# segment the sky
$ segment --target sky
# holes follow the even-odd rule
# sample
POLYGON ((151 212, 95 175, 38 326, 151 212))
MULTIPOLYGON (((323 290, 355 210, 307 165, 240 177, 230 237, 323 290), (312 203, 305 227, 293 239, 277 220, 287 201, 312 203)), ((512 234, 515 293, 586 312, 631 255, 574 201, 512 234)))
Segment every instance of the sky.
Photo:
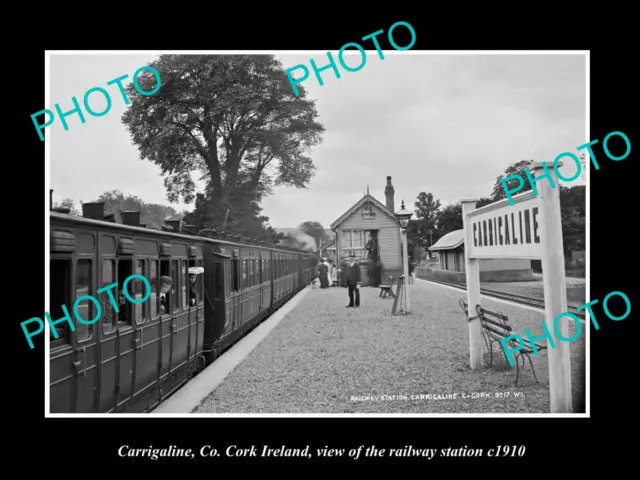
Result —
MULTIPOLYGON (((477 54, 471 55, 399 54, 385 52, 383 61, 375 51, 368 52, 366 66, 357 72, 342 71, 338 80, 330 69, 321 73, 325 84, 321 87, 312 73, 302 84, 315 101, 320 123, 326 128, 322 143, 310 152, 317 171, 306 189, 280 187, 262 202, 263 212, 275 228, 295 227, 305 221, 319 221, 327 228, 365 194, 368 185, 371 194, 385 204, 384 190, 387 176, 392 176, 397 211, 403 199, 410 211, 420 191, 430 192, 443 204, 454 203, 465 197, 489 197, 496 179, 509 165, 520 160, 552 161, 562 152, 578 153, 575 148, 591 140, 586 135, 586 60, 583 54, 477 54)), ((69 131, 64 130, 58 116, 47 132, 50 149, 50 188, 54 189, 54 202, 71 197, 76 203, 96 200, 103 192, 116 189, 139 197, 146 202, 171 205, 178 211, 194 208, 192 204, 169 204, 159 167, 141 159, 120 119, 126 107, 116 86, 106 86, 107 82, 128 73, 127 85, 136 70, 156 59, 157 55, 85 53, 75 54, 62 53, 49 55, 50 105, 44 107, 53 110, 56 102, 64 112, 73 108, 71 97, 75 96, 81 105, 86 91, 99 85, 111 93, 112 109, 103 117, 87 117, 83 125, 77 115, 68 116, 69 131)), ((285 69, 302 63, 308 67, 312 57, 319 67, 328 63, 326 54, 311 53, 294 55, 276 54, 285 69)), ((91 107, 98 112, 107 104, 98 93, 91 95, 91 107)), ((567 160, 560 170, 566 178, 574 175, 577 167, 567 160)), ((583 177, 564 186, 585 183, 583 177)), ((357 57, 346 60, 351 65, 357 65, 357 57)))

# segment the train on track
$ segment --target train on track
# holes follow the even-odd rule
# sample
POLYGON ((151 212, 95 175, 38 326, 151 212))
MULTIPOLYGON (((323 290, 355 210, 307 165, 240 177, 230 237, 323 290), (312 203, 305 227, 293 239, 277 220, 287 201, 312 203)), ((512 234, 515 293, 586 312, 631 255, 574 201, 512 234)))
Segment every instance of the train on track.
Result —
MULTIPOLYGON (((50 380, 50 413, 142 413, 151 411, 308 284, 313 278, 318 259, 311 253, 220 234, 212 229, 197 230, 178 221, 170 221, 161 230, 140 225, 140 212, 123 212, 121 222, 116 222, 114 214, 104 216, 104 203, 84 203, 82 217, 70 215, 65 209, 51 209, 50 217, 50 316, 53 321, 64 317, 63 305, 70 307, 80 297, 90 294, 101 302, 101 318, 92 325, 76 323, 74 332, 66 321, 55 324, 58 338, 50 334, 50 380), (127 301, 114 309, 107 294, 95 294, 101 288, 117 282, 113 298, 120 298, 123 280, 136 273, 148 279, 151 286, 149 300, 138 304, 127 301), (173 280, 162 305, 160 301, 160 279, 167 276, 173 280), (204 271, 193 286, 189 285, 189 267, 202 267, 204 271), (191 288, 195 293, 195 300, 191 301, 191 288)), ((131 296, 140 299, 146 292, 142 280, 133 280, 126 289, 131 296)), ((89 303, 78 306, 84 319, 95 319, 97 307, 89 303)))

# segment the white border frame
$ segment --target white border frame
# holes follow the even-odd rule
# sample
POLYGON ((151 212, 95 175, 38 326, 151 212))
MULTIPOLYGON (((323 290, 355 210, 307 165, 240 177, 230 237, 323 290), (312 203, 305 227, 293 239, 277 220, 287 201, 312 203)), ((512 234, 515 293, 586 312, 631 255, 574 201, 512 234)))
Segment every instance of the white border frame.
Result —
MULTIPOLYGON (((45 321, 44 339, 45 347, 45 418, 163 418, 207 418, 218 417, 245 418, 249 417, 264 418, 331 418, 335 417, 356 418, 385 418, 389 417, 412 418, 457 418, 461 417, 484 418, 590 418, 590 328, 586 328, 585 353, 586 382, 585 387, 585 413, 560 414, 544 413, 511 414, 475 413, 441 414, 434 413, 422 414, 240 414, 156 414, 152 413, 138 414, 99 413, 93 414, 74 413, 64 414, 50 414, 50 391, 49 387, 50 369, 49 324, 45 321)), ((50 55, 119 55, 204 54, 234 54, 309 55, 326 55, 327 51, 315 50, 255 51, 247 50, 243 51, 227 50, 218 51, 184 50, 168 50, 164 51, 148 50, 116 50, 104 51, 82 50, 69 51, 59 50, 45 51, 45 108, 51 107, 50 88, 50 55)), ((590 50, 573 50, 555 51, 533 50, 522 51, 516 50, 489 51, 485 50, 441 51, 409 50, 405 51, 383 50, 384 55, 523 55, 585 55, 585 143, 589 143, 590 119, 590 50)), ((50 183, 50 130, 44 130, 45 141, 45 311, 49 311, 50 253, 49 197, 50 183)), ((585 229, 586 257, 586 302, 591 301, 590 294, 590 159, 588 155, 585 162, 586 178, 586 225, 585 229)), ((367 50, 367 55, 378 55, 377 50, 367 50)), ((353 56, 360 52, 344 52, 353 56)))

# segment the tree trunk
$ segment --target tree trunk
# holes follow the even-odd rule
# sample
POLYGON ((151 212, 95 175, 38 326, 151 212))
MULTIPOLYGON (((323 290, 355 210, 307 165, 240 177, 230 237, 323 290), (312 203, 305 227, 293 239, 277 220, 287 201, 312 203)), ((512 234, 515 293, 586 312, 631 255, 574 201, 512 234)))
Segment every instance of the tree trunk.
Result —
POLYGON ((227 207, 224 219, 222 223, 222 230, 225 230, 227 226, 229 214, 230 214, 230 209, 228 208, 227 207))

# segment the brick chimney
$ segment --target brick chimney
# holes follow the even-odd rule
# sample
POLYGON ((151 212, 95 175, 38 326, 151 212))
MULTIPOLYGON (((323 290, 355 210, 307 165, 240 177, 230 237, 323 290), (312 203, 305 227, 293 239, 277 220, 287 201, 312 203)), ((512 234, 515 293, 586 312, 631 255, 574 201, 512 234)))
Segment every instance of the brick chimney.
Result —
POLYGON ((394 202, 394 194, 395 192, 393 187, 391 183, 391 176, 387 176, 387 184, 385 188, 386 205, 387 209, 391 211, 393 213, 395 213, 394 202))

